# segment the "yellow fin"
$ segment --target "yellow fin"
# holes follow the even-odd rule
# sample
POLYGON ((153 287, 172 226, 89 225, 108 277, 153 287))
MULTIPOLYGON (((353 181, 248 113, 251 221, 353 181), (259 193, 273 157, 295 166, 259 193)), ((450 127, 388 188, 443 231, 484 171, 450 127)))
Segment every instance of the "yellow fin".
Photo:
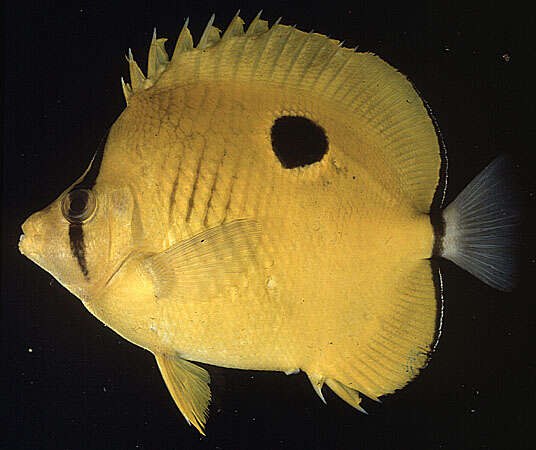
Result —
POLYGON ((248 36, 252 36, 260 34, 266 32, 269 28, 268 23, 266 20, 260 19, 261 13, 262 15, 262 10, 261 10, 254 19, 249 26, 246 32, 247 37, 248 36))
POLYGON ((230 23, 224 33, 221 39, 224 41, 232 37, 241 36, 245 33, 243 28, 244 22, 239 16, 240 10, 238 10, 230 23))
MULTIPOLYGON (((379 297, 376 301, 377 307, 370 311, 374 319, 364 323, 360 330, 361 345, 349 349, 347 353, 337 361, 335 355, 332 364, 331 377, 347 387, 360 392, 377 402, 379 397, 401 388, 414 378, 427 363, 429 353, 433 350, 438 309, 432 269, 428 260, 418 260, 401 266, 393 276, 396 281, 383 298, 379 297)), ((342 398, 340 386, 333 387, 333 383, 325 382, 342 398)))
POLYGON ((208 415, 208 408, 211 397, 209 385, 210 381, 210 376, 206 370, 188 361, 182 359, 176 356, 160 355, 155 355, 156 361, 166 385, 171 395, 177 406, 189 424, 195 426, 201 434, 205 435, 204 429, 208 415))
POLYGON ((242 28, 242 20, 237 14, 220 40, 220 29, 213 26, 214 14, 209 20, 197 46, 195 48, 186 21, 179 36, 171 62, 166 64, 162 38, 150 47, 155 56, 149 57, 151 73, 146 80, 129 51, 130 78, 131 92, 124 86, 125 97, 130 97, 156 83, 161 89, 198 82, 239 82, 247 89, 247 83, 270 83, 271 88, 286 89, 290 91, 302 90, 306 95, 332 103, 348 117, 348 124, 361 135, 366 143, 381 152, 387 166, 393 168, 393 180, 407 196, 417 211, 428 213, 438 183, 441 163, 440 147, 437 134, 426 105, 408 79, 376 55, 369 53, 359 53, 341 46, 340 42, 317 33, 305 33, 292 27, 279 24, 279 19, 270 27, 258 14, 244 34, 242 28))
POLYGON ((258 223, 248 219, 240 219, 204 231, 193 237, 183 241, 158 254, 149 257, 143 262, 143 266, 151 276, 154 284, 155 294, 157 298, 208 300, 213 295, 217 294, 223 286, 236 284, 245 275, 248 266, 255 261, 255 248, 259 238, 260 230, 258 223))
POLYGON ((177 41, 172 58, 172 61, 176 59, 181 54, 185 52, 189 51, 193 49, 193 40, 190 32, 188 26, 189 22, 189 18, 187 18, 184 23, 178 38, 177 41))
POLYGON ((221 30, 213 26, 213 23, 215 19, 215 14, 212 14, 203 32, 198 44, 196 48, 202 50, 215 44, 220 41, 220 36, 221 30))
POLYGON ((128 53, 127 60, 129 64, 130 74, 130 78, 132 90, 134 92, 144 89, 146 79, 138 65, 134 59, 131 49, 130 48, 128 53))
POLYGON ((132 88, 131 88, 129 83, 125 83, 125 82, 122 76, 121 78, 121 82, 122 88, 127 105, 128 105, 128 101, 130 97, 132 94, 132 88))
MULTIPOLYGON (((224 39, 220 39, 219 30, 212 25, 213 16, 209 21, 197 47, 193 47, 188 27, 183 27, 171 62, 158 80, 160 88, 203 81, 237 81, 247 89, 246 83, 269 83, 273 87, 295 91, 299 89, 308 95, 331 102, 345 112, 352 127, 380 152, 388 165, 396 171, 394 177, 401 190, 405 192, 417 211, 428 213, 439 179, 441 156, 437 134, 426 105, 408 79, 376 55, 369 53, 359 53, 341 46, 339 41, 317 33, 306 33, 291 27, 279 24, 279 19, 270 27, 258 14, 243 34, 242 30, 242 18, 235 16, 224 35, 224 39)), ((132 88, 135 94, 139 83, 131 78, 132 88)))
POLYGON ((360 405, 361 399, 358 392, 354 389, 348 387, 338 381, 334 379, 330 378, 326 379, 326 383, 339 397, 345 401, 350 405, 363 413, 368 414, 360 405))
POLYGON ((324 384, 325 378, 321 376, 307 373, 307 375, 309 379, 313 388, 324 404, 326 404, 326 401, 322 393, 322 388, 324 384))
POLYGON ((148 65, 147 74, 148 78, 154 81, 165 69, 169 62, 169 58, 164 46, 164 45, 167 40, 166 38, 157 39, 156 33, 156 29, 155 27, 153 34, 152 40, 150 46, 148 60, 148 65))

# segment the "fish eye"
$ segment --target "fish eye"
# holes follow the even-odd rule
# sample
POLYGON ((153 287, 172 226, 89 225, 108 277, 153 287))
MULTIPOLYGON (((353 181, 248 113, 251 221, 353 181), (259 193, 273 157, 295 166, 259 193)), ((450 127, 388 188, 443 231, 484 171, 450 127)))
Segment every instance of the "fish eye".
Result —
POLYGON ((88 221, 93 215, 96 209, 96 199, 94 194, 89 190, 79 188, 81 189, 76 189, 69 192, 65 195, 62 201, 62 213, 65 219, 74 224, 80 224, 88 221))

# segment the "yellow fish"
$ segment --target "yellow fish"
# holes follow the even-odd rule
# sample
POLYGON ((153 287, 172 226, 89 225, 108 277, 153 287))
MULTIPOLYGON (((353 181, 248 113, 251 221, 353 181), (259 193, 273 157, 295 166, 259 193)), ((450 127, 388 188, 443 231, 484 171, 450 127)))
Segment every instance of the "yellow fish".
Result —
POLYGON ((186 21, 170 60, 164 46, 167 39, 152 37, 145 77, 129 51, 130 84, 121 81, 128 106, 112 126, 85 173, 45 209, 32 215, 23 225, 19 249, 81 300, 90 312, 124 338, 152 352, 173 399, 188 422, 204 433, 210 396, 208 372, 191 361, 234 368, 306 373, 321 400, 324 383, 351 406, 363 411, 360 394, 375 400, 406 385, 423 368, 437 341, 441 323, 441 276, 435 260, 447 257, 493 287, 511 290, 516 273, 515 243, 518 215, 504 157, 492 162, 444 211, 440 211, 446 185, 446 157, 435 122, 428 108, 408 79, 373 53, 358 53, 325 36, 262 20, 259 14, 246 28, 237 13, 223 34, 213 26, 213 15, 195 48, 186 21))

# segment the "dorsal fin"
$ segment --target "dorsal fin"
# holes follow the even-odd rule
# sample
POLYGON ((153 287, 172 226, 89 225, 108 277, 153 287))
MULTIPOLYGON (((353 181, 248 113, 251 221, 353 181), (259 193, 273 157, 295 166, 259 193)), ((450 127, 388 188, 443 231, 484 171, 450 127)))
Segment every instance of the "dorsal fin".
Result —
POLYGON ((193 40, 190 32, 188 26, 189 22, 189 18, 187 18, 182 28, 178 38, 172 58, 174 61, 180 54, 188 51, 193 50, 193 40))
POLYGON ((169 58, 165 49, 164 45, 167 40, 166 38, 157 39, 156 33, 156 29, 155 27, 153 34, 152 40, 150 46, 148 60, 148 78, 154 80, 164 71, 167 66, 169 62, 169 58))
POLYGON ((221 39, 224 41, 233 37, 240 37, 245 33, 243 28, 244 22, 239 16, 240 10, 238 10, 231 22, 225 31, 221 39))
POLYGON ((220 36, 221 30, 220 30, 212 25, 215 19, 215 14, 212 15, 203 32, 198 44, 197 49, 200 50, 216 45, 220 40, 220 36))
MULTIPOLYGON (((393 167, 397 167, 402 184, 419 212, 428 213, 438 181, 441 159, 437 135, 426 106, 409 80, 395 69, 372 53, 357 53, 352 49, 342 47, 339 41, 314 32, 306 33, 289 26, 279 24, 279 19, 270 27, 258 14, 243 34, 241 18, 236 14, 220 39, 220 31, 213 26, 214 16, 210 18, 197 47, 193 46, 191 36, 186 23, 181 32, 171 61, 163 71, 153 71, 145 81, 133 58, 129 57, 132 88, 127 85, 123 88, 127 99, 155 84, 161 89, 198 82, 240 82, 244 87, 248 83, 268 83, 294 92, 300 90, 315 99, 323 99, 334 103, 355 121, 355 127, 363 127, 363 134, 378 139, 384 152, 389 155, 393 167)), ((158 49, 163 51, 163 40, 158 49)))
POLYGON ((145 89, 145 83, 146 79, 143 73, 134 59, 131 48, 129 48, 128 56, 126 57, 129 64, 130 77, 131 85, 133 93, 137 91, 145 89))
POLYGON ((253 36, 258 35, 265 32, 269 29, 268 23, 266 20, 260 19, 261 13, 262 15, 262 9, 253 20, 249 26, 246 32, 246 36, 253 36))

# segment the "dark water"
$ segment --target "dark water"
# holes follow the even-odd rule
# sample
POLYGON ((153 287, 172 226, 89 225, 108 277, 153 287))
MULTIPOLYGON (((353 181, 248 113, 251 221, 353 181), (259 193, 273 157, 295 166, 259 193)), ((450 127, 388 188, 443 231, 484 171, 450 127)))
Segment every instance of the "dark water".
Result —
POLYGON ((214 2, 160 2, 114 2, 113 6, 88 2, 5 4, 4 152, 2 206, 2 406, 7 408, 2 441, 5 449, 217 449, 279 448, 296 449, 366 448, 371 449, 515 449, 535 447, 529 414, 535 393, 532 335, 534 320, 528 310, 534 299, 532 280, 535 264, 534 237, 525 218, 523 280, 519 289, 510 295, 492 290, 451 264, 444 262, 446 313, 441 342, 427 369, 403 391, 386 398, 381 405, 365 400, 368 417, 355 411, 325 388, 327 407, 318 400, 305 376, 211 368, 213 401, 205 439, 186 424, 170 398, 151 355, 125 341, 86 312, 82 305, 50 276, 18 253, 17 246, 22 220, 51 201, 85 169, 102 135, 125 106, 118 77, 129 75, 124 55, 131 46, 136 57, 144 63, 153 27, 173 42, 186 15, 197 40, 211 12, 217 12, 216 26, 224 27, 239 6, 247 22, 262 8, 270 23, 282 14, 284 22, 346 40, 346 45, 377 52, 413 80, 435 111, 449 150, 449 202, 497 153, 512 153, 521 182, 524 202, 534 211, 534 107, 526 96, 534 82, 521 74, 534 53, 523 49, 521 44, 531 38, 535 22, 529 23, 522 11, 510 11, 508 3, 477 8, 439 5, 430 1, 425 8, 354 3, 350 6, 326 2, 316 5, 292 5, 287 2, 214 2))

